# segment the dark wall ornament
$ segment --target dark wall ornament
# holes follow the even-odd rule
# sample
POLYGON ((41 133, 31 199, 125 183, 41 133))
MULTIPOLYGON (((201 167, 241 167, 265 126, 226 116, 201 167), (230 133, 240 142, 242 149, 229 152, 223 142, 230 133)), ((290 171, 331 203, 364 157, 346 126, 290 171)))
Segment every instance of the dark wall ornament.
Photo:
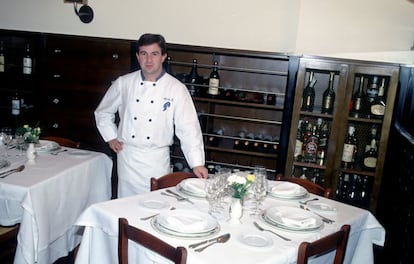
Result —
POLYGON ((74 5, 74 9, 76 14, 80 19, 83 23, 90 23, 93 19, 94 15, 93 11, 91 7, 87 5, 84 5, 80 7, 79 12, 77 8, 77 4, 75 1, 74 5))

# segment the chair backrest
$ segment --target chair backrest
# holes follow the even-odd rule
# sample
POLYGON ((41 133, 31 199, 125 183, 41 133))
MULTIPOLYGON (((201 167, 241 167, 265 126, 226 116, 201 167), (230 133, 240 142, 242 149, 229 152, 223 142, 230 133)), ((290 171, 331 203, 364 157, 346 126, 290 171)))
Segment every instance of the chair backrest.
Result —
POLYGON ((131 240, 154 252, 155 252, 176 264, 185 264, 187 260, 187 250, 183 247, 174 247, 154 236, 148 233, 133 226, 129 225, 127 219, 123 218, 119 218, 119 224, 118 247, 118 254, 119 264, 128 264, 128 240, 131 240))
POLYGON ((158 178, 159 179, 155 178, 154 177, 150 179, 151 191, 152 191, 164 188, 175 186, 183 180, 189 178, 193 178, 197 177, 192 173, 188 172, 173 172, 168 174, 167 174, 158 178))
POLYGON ((60 145, 65 147, 76 148, 80 148, 80 142, 71 140, 71 139, 66 138, 62 137, 54 136, 45 136, 47 137, 43 137, 40 139, 48 140, 56 142, 60 145))
POLYGON ((334 233, 327 236, 321 238, 313 242, 302 242, 299 247, 298 251, 298 255, 297 264, 307 264, 309 257, 322 254, 327 253, 333 250, 336 250, 335 258, 333 264, 342 264, 344 259, 348 239, 350 230, 350 225, 343 225, 340 230, 334 233))
POLYGON ((293 182, 294 183, 298 184, 305 188, 308 192, 329 198, 333 198, 333 193, 331 188, 324 188, 319 185, 308 180, 294 177, 286 177, 281 174, 276 175, 276 180, 293 182))
POLYGON ((17 243, 17 236, 19 229, 19 224, 17 224, 13 226, 0 226, 0 263, 2 259, 3 260, 9 259, 13 259, 13 258, 15 254, 17 243))

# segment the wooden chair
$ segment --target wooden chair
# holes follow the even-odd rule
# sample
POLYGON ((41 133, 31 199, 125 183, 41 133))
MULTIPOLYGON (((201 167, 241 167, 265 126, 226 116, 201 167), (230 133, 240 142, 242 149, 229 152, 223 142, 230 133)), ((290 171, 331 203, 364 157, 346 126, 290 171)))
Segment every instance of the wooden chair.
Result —
POLYGON ((193 173, 187 172, 174 172, 165 175, 157 179, 153 177, 150 179, 151 191, 152 191, 164 188, 175 186, 183 180, 189 178, 196 178, 196 177, 193 173))
POLYGON ((119 218, 119 224, 118 247, 118 254, 119 264, 128 264, 128 240, 131 240, 155 252, 176 264, 185 264, 187 260, 187 250, 183 247, 174 247, 154 236, 144 231, 130 225, 128 223, 127 219, 123 218, 119 218))
POLYGON ((307 264, 309 257, 322 254, 327 253, 333 250, 336 250, 335 258, 333 264, 339 264, 343 263, 345 255, 347 243, 350 231, 350 225, 343 225, 340 230, 334 233, 319 239, 313 242, 302 242, 299 247, 298 254, 297 264, 307 264))
POLYGON ((71 140, 71 139, 66 138, 62 137, 52 136, 45 136, 47 137, 43 137, 40 139, 47 140, 48 140, 56 142, 61 146, 73 148, 80 148, 80 142, 71 140))
POLYGON ((0 262, 6 261, 6 259, 9 260, 13 260, 16 248, 17 242, 17 236, 19 229, 19 225, 17 224, 13 226, 0 226, 0 262))
POLYGON ((308 192, 328 198, 333 198, 333 193, 331 188, 324 188, 317 184, 310 181, 306 179, 297 178, 293 177, 286 177, 281 174, 276 175, 276 180, 282 181, 286 181, 298 184, 305 188, 308 192))

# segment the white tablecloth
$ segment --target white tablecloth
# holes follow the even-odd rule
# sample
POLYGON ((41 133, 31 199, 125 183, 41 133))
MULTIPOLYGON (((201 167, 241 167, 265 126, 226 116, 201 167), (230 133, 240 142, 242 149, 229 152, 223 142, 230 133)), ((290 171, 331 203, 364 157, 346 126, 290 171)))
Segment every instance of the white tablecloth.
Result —
MULTIPOLYGON (((336 231, 344 224, 351 224, 351 229, 345 263, 360 263, 364 264, 373 263, 373 243, 383 246, 385 238, 385 230, 369 211, 320 197, 319 200, 336 208, 336 212, 324 213, 325 216, 335 220, 335 224, 324 224, 322 229, 317 231, 304 233, 287 231, 272 227, 262 222, 255 216, 251 216, 248 207, 244 209, 241 225, 231 225, 226 221, 227 213, 218 216, 221 229, 218 235, 230 232, 231 238, 227 243, 214 245, 199 254, 187 246, 204 239, 193 240, 181 239, 163 234, 153 228, 150 221, 141 221, 140 217, 150 215, 158 210, 148 209, 142 206, 142 201, 148 200, 156 200, 167 201, 176 208, 185 208, 207 212, 208 204, 204 199, 191 198, 195 205, 185 202, 178 202, 173 198, 161 195, 159 190, 151 193, 118 199, 92 205, 81 215, 76 224, 85 227, 84 233, 76 263, 91 263, 110 264, 117 263, 118 217, 126 217, 129 223, 155 235, 174 246, 185 246, 188 251, 188 264, 225 263, 256 264, 296 263, 298 245, 303 241, 312 241, 336 231), (258 221, 263 226, 278 232, 292 239, 289 243, 270 233, 265 233, 274 241, 272 246, 261 248, 248 246, 240 242, 240 237, 245 234, 255 234, 259 231, 253 225, 253 221, 258 221)), ((155 263, 169 263, 132 242, 129 243, 130 251, 129 262, 134 263, 155 263)), ((298 200, 290 201, 267 197, 262 208, 269 208, 275 206, 291 206, 298 207, 298 200)), ((333 254, 315 259, 312 263, 328 263, 327 259, 333 254)))
POLYGON ((73 224, 85 208, 94 203, 109 200, 111 196, 111 180, 112 161, 108 156, 102 153, 66 148, 68 151, 53 155, 46 153, 40 153, 36 160, 36 164, 28 165, 24 154, 16 150, 9 150, 11 165, 8 169, 13 168, 20 164, 25 164, 25 168, 22 172, 16 173, 0 180, 0 225, 9 225, 20 223, 20 230, 18 236, 18 245, 14 263, 52 263, 60 257, 65 256, 80 242, 80 227, 73 226, 73 224))

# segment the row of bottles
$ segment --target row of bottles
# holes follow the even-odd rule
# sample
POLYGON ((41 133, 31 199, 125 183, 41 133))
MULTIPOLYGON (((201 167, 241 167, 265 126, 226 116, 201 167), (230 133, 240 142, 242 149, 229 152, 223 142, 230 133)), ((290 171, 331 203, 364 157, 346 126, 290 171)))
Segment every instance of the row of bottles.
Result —
POLYGON ((293 173, 293 177, 297 177, 302 179, 306 179, 321 186, 325 186, 325 182, 324 171, 317 168, 299 167, 294 167, 293 173))
POLYGON ((341 165, 343 169, 357 169, 361 170, 371 171, 375 172, 377 165, 378 150, 379 136, 378 129, 377 125, 372 125, 368 138, 367 142, 365 146, 361 145, 358 137, 356 134, 356 129, 354 125, 348 125, 348 133, 344 142, 343 151, 341 161, 341 165))
POLYGON ((260 133, 254 134, 253 132, 249 132, 242 130, 237 135, 232 138, 223 137, 224 133, 224 129, 217 129, 212 132, 207 138, 207 145, 212 147, 223 146, 237 150, 252 151, 256 152, 269 153, 276 153, 278 149, 279 139, 277 136, 267 135, 260 133))
MULTIPOLYGON (((315 97, 316 97, 315 85, 317 81, 313 71, 309 71, 309 78, 308 82, 303 91, 303 94, 301 106, 301 111, 314 112, 315 97)), ((336 93, 335 95, 334 84, 335 72, 330 72, 329 78, 329 82, 327 86, 322 95, 322 100, 321 113, 333 114, 335 99, 336 93)))
POLYGON ((171 65, 171 57, 167 57, 165 67, 165 71, 176 77, 186 85, 191 95, 197 97, 203 97, 227 100, 233 100, 254 103, 270 105, 276 105, 276 94, 270 93, 253 92, 242 90, 237 90, 220 86, 220 78, 218 61, 213 61, 212 69, 208 78, 205 78, 198 73, 198 60, 193 58, 191 70, 189 74, 177 74, 172 72, 171 65))
MULTIPOLYGON (((28 42, 26 45, 25 51, 22 57, 22 74, 27 75, 31 75, 33 72, 33 57, 30 44, 28 42)), ((8 68, 7 65, 10 64, 7 55, 7 53, 4 46, 4 42, 0 40, 0 73, 5 73, 8 68)))
POLYGON ((368 176, 361 175, 355 174, 343 173, 339 175, 337 188, 336 189, 336 199, 340 201, 355 205, 360 207, 367 208, 369 207, 371 191, 372 187, 372 182, 373 178, 368 176))
POLYGON ((296 138, 294 156, 294 160, 298 162, 304 162, 317 164, 323 166, 326 160, 329 137, 329 129, 328 124, 324 122, 322 118, 318 118, 315 123, 308 117, 299 120, 298 129, 296 138))
POLYGON ((384 117, 386 105, 385 92, 386 88, 387 78, 383 77, 375 76, 368 77, 363 75, 358 78, 356 78, 355 83, 356 88, 354 94, 353 92, 352 99, 350 105, 350 116, 357 118, 374 118, 381 119, 384 117))

